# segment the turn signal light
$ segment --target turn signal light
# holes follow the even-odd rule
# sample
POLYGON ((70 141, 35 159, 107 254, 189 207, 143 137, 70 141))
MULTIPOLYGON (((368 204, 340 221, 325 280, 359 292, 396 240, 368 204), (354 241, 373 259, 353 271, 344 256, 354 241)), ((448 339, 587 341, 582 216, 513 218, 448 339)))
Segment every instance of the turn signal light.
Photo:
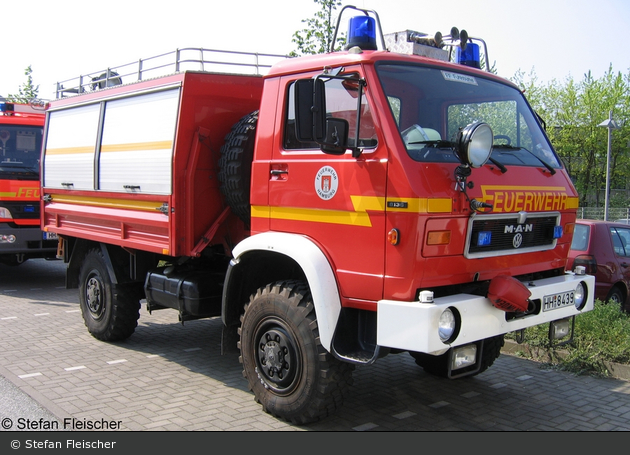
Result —
POLYGON ((394 246, 399 244, 400 240, 400 234, 399 230, 394 228, 395 229, 390 230, 387 237, 390 244, 394 245, 394 246))
POLYGON ((451 237, 451 231, 430 231, 427 236, 427 245, 446 245, 450 243, 451 237))

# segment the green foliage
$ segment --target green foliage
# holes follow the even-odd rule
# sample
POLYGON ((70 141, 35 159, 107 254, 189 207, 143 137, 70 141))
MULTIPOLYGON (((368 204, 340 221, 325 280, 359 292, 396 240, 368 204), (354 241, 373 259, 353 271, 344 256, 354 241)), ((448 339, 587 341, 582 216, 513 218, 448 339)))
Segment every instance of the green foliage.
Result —
POLYGON ((11 102, 22 103, 29 103, 31 99, 36 99, 38 96, 39 85, 35 86, 33 84, 32 71, 30 64, 25 70, 25 74, 27 78, 26 83, 22 84, 18 89, 18 94, 9 94, 7 97, 7 101, 11 102))
MULTIPOLYGON (((630 364, 630 315, 620 310, 619 305, 603 303, 597 299, 593 311, 576 316, 574 339, 570 344, 558 347, 550 345, 548 337, 548 326, 544 325, 530 328, 525 331, 524 343, 535 350, 545 352, 548 359, 562 369, 580 374, 584 373, 607 376, 608 372, 604 362, 630 364), (560 355, 561 350, 565 355, 560 355)), ((506 338, 514 338, 512 333, 506 338)))
POLYGON ((563 81, 554 80, 545 85, 538 80, 534 71, 527 75, 518 71, 512 79, 525 93, 532 107, 544 118, 547 125, 547 133, 554 147, 564 162, 580 196, 582 206, 603 206, 603 192, 606 182, 607 145, 608 129, 599 126, 613 111, 613 117, 621 128, 613 131, 612 136, 610 167, 610 187, 626 189, 630 170, 630 156, 628 145, 630 138, 630 74, 615 73, 612 67, 598 80, 589 71, 580 82, 568 77, 563 81))
MULTIPOLYGON (((341 0, 314 0, 314 2, 320 6, 320 10, 316 12, 314 17, 302 20, 302 22, 307 24, 307 28, 294 33, 292 40, 296 45, 298 49, 291 52, 290 56, 294 57, 302 55, 308 55, 326 53, 330 51, 332 41, 336 24, 333 19, 333 13, 341 4, 341 0)), ((335 50, 339 50, 345 43, 345 37, 337 36, 335 50)))

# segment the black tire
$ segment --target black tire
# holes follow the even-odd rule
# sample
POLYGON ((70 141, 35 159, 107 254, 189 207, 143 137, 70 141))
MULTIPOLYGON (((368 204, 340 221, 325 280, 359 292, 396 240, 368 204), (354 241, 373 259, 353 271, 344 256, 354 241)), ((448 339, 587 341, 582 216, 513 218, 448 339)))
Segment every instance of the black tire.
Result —
POLYGON ((606 299, 606 302, 617 304, 619 305, 623 308, 625 304, 625 297, 623 293, 619 287, 618 286, 614 286, 609 293, 606 299))
POLYGON ((256 127, 258 119, 258 111, 254 111, 240 119, 233 127, 225 139, 225 143, 221 148, 221 156, 219 162, 219 172, 218 177, 221 184, 220 189, 233 213, 238 216, 249 228, 251 216, 250 195, 250 182, 255 140, 256 127))
POLYGON ((248 380, 249 386, 265 412, 296 424, 305 424, 313 422, 332 414, 342 405, 344 397, 352 382, 353 365, 339 361, 324 349, 320 342, 314 307, 308 286, 302 281, 286 281, 268 285, 251 296, 241 320, 239 348, 244 377, 248 380))
POLYGON ((100 249, 91 249, 86 255, 79 271, 79 301, 85 325, 92 336, 103 341, 119 341, 127 338, 132 335, 135 330, 139 316, 140 303, 137 297, 119 292, 109 276, 105 259, 100 249))
MULTIPOLYGON (((410 355, 415 359, 417 365, 421 366, 427 373, 441 377, 448 377, 448 366, 449 352, 438 356, 415 352, 410 351, 410 355)), ((484 340, 482 352, 481 365, 479 370, 464 377, 471 377, 482 373, 488 369, 500 355, 501 349, 504 345, 504 335, 489 338, 484 340)))

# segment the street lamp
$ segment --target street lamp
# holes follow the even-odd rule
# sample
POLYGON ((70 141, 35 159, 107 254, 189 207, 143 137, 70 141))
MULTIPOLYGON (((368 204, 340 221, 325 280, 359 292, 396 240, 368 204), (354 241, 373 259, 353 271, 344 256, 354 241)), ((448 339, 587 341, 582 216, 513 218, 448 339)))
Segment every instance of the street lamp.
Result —
POLYGON ((618 129, 619 127, 612 117, 613 113, 612 109, 609 113, 609 118, 598 125, 600 127, 604 127, 608 129, 608 140, 607 153, 606 176, 605 205, 604 218, 605 222, 608 220, 609 202, 610 182, 609 184, 610 176, 610 159, 611 153, 612 129, 618 129))

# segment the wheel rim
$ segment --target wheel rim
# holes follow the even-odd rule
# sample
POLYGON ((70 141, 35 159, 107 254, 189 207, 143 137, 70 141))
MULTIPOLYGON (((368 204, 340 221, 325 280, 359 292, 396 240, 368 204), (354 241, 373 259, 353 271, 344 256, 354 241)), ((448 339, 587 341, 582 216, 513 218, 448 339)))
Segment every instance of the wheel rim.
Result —
POLYGON ((256 332, 254 339, 256 369, 259 377, 265 387, 281 395, 285 395, 291 393, 297 385, 301 372, 301 364, 294 338, 289 330, 280 321, 272 320, 261 324, 256 332))
POLYGON ((105 311, 103 287, 103 284, 98 273, 92 272, 86 281, 85 299, 87 308, 91 317, 95 320, 99 320, 103 315, 105 311))

